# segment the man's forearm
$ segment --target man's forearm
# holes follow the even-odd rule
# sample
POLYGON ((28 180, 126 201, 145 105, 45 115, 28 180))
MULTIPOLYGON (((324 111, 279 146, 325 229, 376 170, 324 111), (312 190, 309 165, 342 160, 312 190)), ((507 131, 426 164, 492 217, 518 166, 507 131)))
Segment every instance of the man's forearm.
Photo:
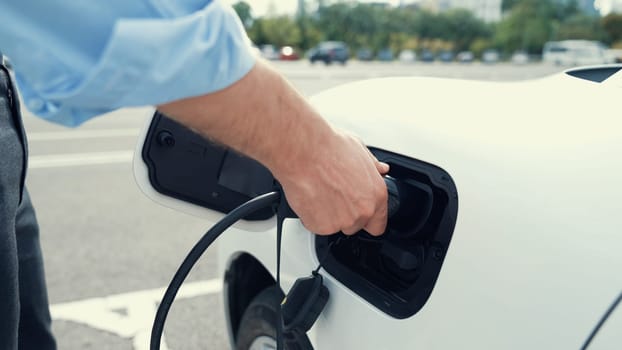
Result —
POLYGON ((158 106, 159 110, 188 126, 204 136, 227 145, 257 160, 268 167, 277 178, 297 170, 297 162, 305 158, 311 162, 315 155, 311 153, 319 141, 334 134, 333 128, 311 108, 306 100, 295 91, 283 78, 260 60, 253 69, 242 79, 228 88, 212 94, 189 98, 158 106))
POLYGON ((362 228, 377 236, 384 231, 386 222, 387 190, 380 175, 388 172, 388 165, 378 162, 357 138, 331 127, 310 105, 306 100, 277 73, 260 61, 245 77, 228 88, 218 92, 168 103, 158 107, 160 111, 172 117, 201 134, 235 149, 267 166, 283 187, 288 202, 308 229, 319 234, 329 234, 341 231, 347 234, 354 234, 362 228))

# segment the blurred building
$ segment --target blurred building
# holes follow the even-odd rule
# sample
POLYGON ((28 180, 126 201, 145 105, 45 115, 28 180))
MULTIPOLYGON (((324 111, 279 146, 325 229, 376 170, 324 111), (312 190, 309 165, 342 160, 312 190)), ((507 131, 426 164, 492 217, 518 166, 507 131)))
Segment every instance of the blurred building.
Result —
POLYGON ((389 8, 390 6, 390 4, 388 2, 384 1, 371 1, 366 3, 369 4, 367 5, 374 6, 380 8, 389 8))
POLYGON ((466 9, 472 12, 474 16, 486 22, 495 22, 501 20, 502 16, 502 0, 420 0, 420 7, 436 13, 458 8, 466 9))

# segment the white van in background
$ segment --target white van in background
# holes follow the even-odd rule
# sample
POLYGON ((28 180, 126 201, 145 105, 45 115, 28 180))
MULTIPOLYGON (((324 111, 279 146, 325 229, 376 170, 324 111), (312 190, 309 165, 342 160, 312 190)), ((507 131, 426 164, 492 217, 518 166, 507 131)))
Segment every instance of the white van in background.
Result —
POLYGON ((554 41, 548 42, 544 45, 542 57, 544 62, 551 63, 556 65, 573 66, 594 65, 611 63, 608 55, 606 55, 606 49, 605 45, 597 41, 581 40, 565 40, 563 41, 554 41))
POLYGON ((608 63, 622 63, 622 49, 618 48, 612 48, 614 49, 610 49, 606 50, 606 55, 609 61, 608 63))

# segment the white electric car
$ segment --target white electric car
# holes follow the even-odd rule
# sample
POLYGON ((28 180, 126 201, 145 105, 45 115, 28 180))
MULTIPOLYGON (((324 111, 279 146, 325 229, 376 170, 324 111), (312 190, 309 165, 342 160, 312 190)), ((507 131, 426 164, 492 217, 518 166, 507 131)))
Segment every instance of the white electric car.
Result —
MULTIPOLYGON (((288 342, 288 350, 304 349, 306 340, 317 350, 449 349, 580 349, 592 334, 588 349, 622 349, 622 306, 614 308, 622 290, 622 66, 582 67, 538 80, 504 83, 408 77, 367 80, 330 89, 312 98, 313 105, 335 125, 355 132, 367 143, 378 158, 391 164, 390 176, 400 184, 402 192, 414 199, 406 209, 390 220, 386 235, 376 240, 362 233, 347 239, 316 236, 306 230, 297 219, 285 219, 283 231, 280 290, 276 285, 276 219, 270 207, 248 217, 218 239, 218 250, 226 316, 232 349, 275 349, 277 307, 296 279, 309 275, 322 259, 321 275, 330 295, 324 310, 300 342, 288 342)), ((205 217, 215 222, 236 206, 274 188, 271 174, 257 163, 208 142, 156 112, 142 136, 135 160, 136 179, 147 195, 164 205, 205 217)))

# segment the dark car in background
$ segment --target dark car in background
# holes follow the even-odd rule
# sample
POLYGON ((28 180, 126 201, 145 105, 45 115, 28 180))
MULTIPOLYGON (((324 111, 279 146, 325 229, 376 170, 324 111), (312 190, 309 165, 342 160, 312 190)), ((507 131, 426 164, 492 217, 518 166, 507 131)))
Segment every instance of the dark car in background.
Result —
POLYGON ((386 62, 393 61, 394 59, 394 55, 391 49, 387 48, 384 48, 379 51, 376 58, 377 58, 377 60, 386 62))
POLYGON ((356 58, 360 61, 372 61, 374 57, 373 52, 371 49, 367 48, 361 48, 356 51, 356 58))
POLYGON ((317 61, 321 61, 328 65, 334 62, 338 62, 344 64, 348 61, 349 57, 349 49, 347 45, 343 42, 337 41, 325 41, 327 42, 322 42, 312 49, 309 54, 309 59, 311 63, 315 63, 317 61))
POLYGON ((438 59, 442 62, 448 63, 454 61, 454 53, 451 51, 443 51, 438 55, 438 59))
POLYGON ((424 50, 426 49, 422 50, 420 57, 422 62, 432 62, 435 60, 435 56, 434 53, 429 50, 424 50))

